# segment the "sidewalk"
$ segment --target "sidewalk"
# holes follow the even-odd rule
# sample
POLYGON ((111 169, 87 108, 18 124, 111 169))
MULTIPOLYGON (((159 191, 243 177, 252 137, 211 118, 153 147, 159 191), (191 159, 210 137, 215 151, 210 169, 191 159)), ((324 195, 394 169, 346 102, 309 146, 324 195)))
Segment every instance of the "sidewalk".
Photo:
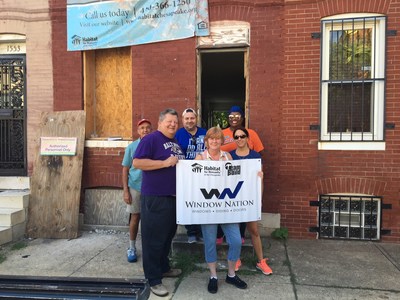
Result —
MULTIPOLYGON (((269 263, 274 272, 272 276, 265 276, 251 267, 245 267, 237 274, 248 283, 248 289, 240 290, 224 282, 226 270, 219 271, 219 289, 217 294, 207 293, 208 271, 196 271, 181 280, 168 278, 162 280, 171 293, 169 297, 157 297, 151 293, 150 300, 163 299, 185 300, 228 299, 366 299, 400 299, 400 244, 390 244, 370 242, 326 240, 288 240, 286 244, 268 238, 264 251, 269 258, 269 263)), ((83 232, 80 238, 69 240, 43 239, 27 240, 27 247, 17 250, 11 250, 9 245, 3 246, 0 253, 7 258, 0 265, 0 275, 47 276, 144 279, 140 256, 137 263, 130 264, 126 262, 127 233, 122 233, 101 231, 100 233, 83 232)), ((138 244, 139 255, 141 251, 139 240, 138 244)), ((221 262, 221 269, 223 269, 225 262, 221 262)))

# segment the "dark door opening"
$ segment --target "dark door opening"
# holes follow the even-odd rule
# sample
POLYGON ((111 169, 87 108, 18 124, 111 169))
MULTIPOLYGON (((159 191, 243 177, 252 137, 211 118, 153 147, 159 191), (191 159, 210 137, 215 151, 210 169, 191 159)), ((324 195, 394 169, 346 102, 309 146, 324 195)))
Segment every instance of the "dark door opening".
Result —
POLYGON ((201 126, 209 128, 218 124, 222 128, 228 127, 227 116, 229 110, 232 105, 239 105, 244 111, 246 100, 245 56, 247 54, 246 50, 237 51, 233 50, 230 52, 225 49, 224 50, 202 51, 199 53, 201 73, 200 89, 201 111, 201 126))

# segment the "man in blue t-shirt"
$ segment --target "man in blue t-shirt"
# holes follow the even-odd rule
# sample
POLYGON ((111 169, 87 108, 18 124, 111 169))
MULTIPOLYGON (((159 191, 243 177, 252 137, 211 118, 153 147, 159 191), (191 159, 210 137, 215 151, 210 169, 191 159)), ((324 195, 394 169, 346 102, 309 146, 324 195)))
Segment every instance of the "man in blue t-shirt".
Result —
MULTIPOLYGON (((197 126, 197 114, 194 109, 188 108, 183 111, 182 115, 182 119, 183 127, 178 130, 175 137, 182 149, 185 155, 185 159, 192 160, 196 157, 196 155, 204 151, 205 149, 204 137, 205 137, 207 130, 203 128, 197 126)), ((188 239, 188 243, 195 243, 201 236, 201 229, 200 225, 185 225, 187 232, 188 239)))
POLYGON ((126 147, 124 157, 122 163, 123 168, 122 171, 123 195, 123 199, 127 205, 127 211, 130 215, 129 226, 129 246, 127 252, 127 258, 128 262, 137 262, 136 244, 136 240, 140 218, 140 195, 142 179, 142 171, 133 167, 132 163, 135 152, 139 144, 140 140, 152 130, 150 121, 146 119, 140 119, 137 124, 137 132, 140 137, 126 147))
POLYGON ((172 239, 175 235, 177 227, 176 220, 176 165, 179 159, 184 159, 184 154, 176 140, 175 135, 178 128, 178 113, 173 109, 166 109, 160 113, 157 130, 145 136, 141 141, 137 148, 133 162, 134 167, 143 171, 142 176, 141 201, 141 222, 143 267, 145 276, 149 283, 151 291, 158 296, 164 296, 168 295, 168 291, 162 283, 162 277, 177 277, 183 272, 179 269, 171 269, 168 256, 171 248, 172 239))

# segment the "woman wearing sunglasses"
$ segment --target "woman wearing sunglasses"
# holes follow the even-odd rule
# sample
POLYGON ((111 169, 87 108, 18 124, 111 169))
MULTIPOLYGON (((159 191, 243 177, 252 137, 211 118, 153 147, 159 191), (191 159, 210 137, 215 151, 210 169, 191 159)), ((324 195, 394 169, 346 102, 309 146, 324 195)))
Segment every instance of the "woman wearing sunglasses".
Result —
MULTIPOLYGON (((230 152, 233 160, 248 159, 261 159, 261 155, 257 152, 250 149, 248 145, 248 141, 249 133, 247 129, 243 128, 238 128, 233 131, 233 136, 236 143, 237 147, 236 149, 230 152)), ((258 229, 257 221, 252 221, 247 223, 247 228, 251 236, 252 242, 258 261, 256 267, 258 269, 265 275, 272 275, 272 269, 268 265, 263 255, 262 243, 258 229)), ((241 263, 240 258, 236 263, 235 271, 239 270, 241 263)), ((262 172, 260 172, 260 176, 263 176, 262 172)))
MULTIPOLYGON (((235 265, 240 256, 241 246, 240 230, 237 223, 228 223, 226 224, 221 224, 222 229, 226 236, 229 246, 227 255, 228 261, 228 273, 225 281, 241 289, 247 289, 247 284, 238 277, 235 272, 235 265)), ((210 277, 208 285, 208 291, 211 293, 217 293, 218 289, 217 266, 217 256, 216 241, 218 224, 202 224, 201 226, 204 243, 205 257, 210 273, 210 277)), ((227 152, 221 150, 221 146, 224 140, 224 136, 221 129, 218 127, 212 127, 207 132, 204 139, 206 146, 206 150, 196 156, 195 160, 227 161, 232 159, 231 155, 227 152)))

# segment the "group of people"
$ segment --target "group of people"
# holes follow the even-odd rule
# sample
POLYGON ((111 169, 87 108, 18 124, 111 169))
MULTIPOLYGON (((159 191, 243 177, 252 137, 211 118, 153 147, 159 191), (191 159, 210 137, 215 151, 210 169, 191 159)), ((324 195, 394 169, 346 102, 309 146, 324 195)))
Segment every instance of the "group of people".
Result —
MULTIPOLYGON (((168 256, 170 252, 171 244, 177 228, 176 219, 176 165, 180 159, 209 160, 224 160, 262 158, 260 153, 264 150, 261 140, 255 131, 242 127, 244 115, 240 107, 234 106, 230 109, 228 118, 230 126, 222 131, 219 127, 213 127, 208 130, 197 126, 197 112, 191 108, 185 109, 182 114, 183 127, 179 129, 179 115, 175 109, 166 109, 159 114, 157 131, 152 131, 152 123, 146 119, 140 120, 137 124, 137 130, 139 138, 127 147, 122 164, 123 168, 123 177, 124 200, 127 205, 127 210, 130 214, 130 238, 127 256, 129 262, 137 262, 136 240, 139 222, 141 218, 142 256, 144 273, 152 292, 159 296, 168 296, 168 291, 162 283, 162 277, 177 277, 183 272, 179 269, 171 268, 168 256)), ((262 245, 256 221, 244 223, 240 227, 238 223, 219 224, 186 225, 189 243, 194 243, 202 238, 204 242, 205 257, 210 273, 208 288, 209 293, 218 293, 218 280, 216 267, 217 259, 217 234, 219 225, 229 247, 228 254, 228 272, 225 281, 241 289, 247 288, 247 284, 234 273, 240 268, 241 263, 240 256, 242 241, 246 227, 249 231, 258 261, 256 267, 266 275, 271 275, 272 271, 263 255, 262 245)), ((262 169, 258 175, 263 176, 262 169)))

